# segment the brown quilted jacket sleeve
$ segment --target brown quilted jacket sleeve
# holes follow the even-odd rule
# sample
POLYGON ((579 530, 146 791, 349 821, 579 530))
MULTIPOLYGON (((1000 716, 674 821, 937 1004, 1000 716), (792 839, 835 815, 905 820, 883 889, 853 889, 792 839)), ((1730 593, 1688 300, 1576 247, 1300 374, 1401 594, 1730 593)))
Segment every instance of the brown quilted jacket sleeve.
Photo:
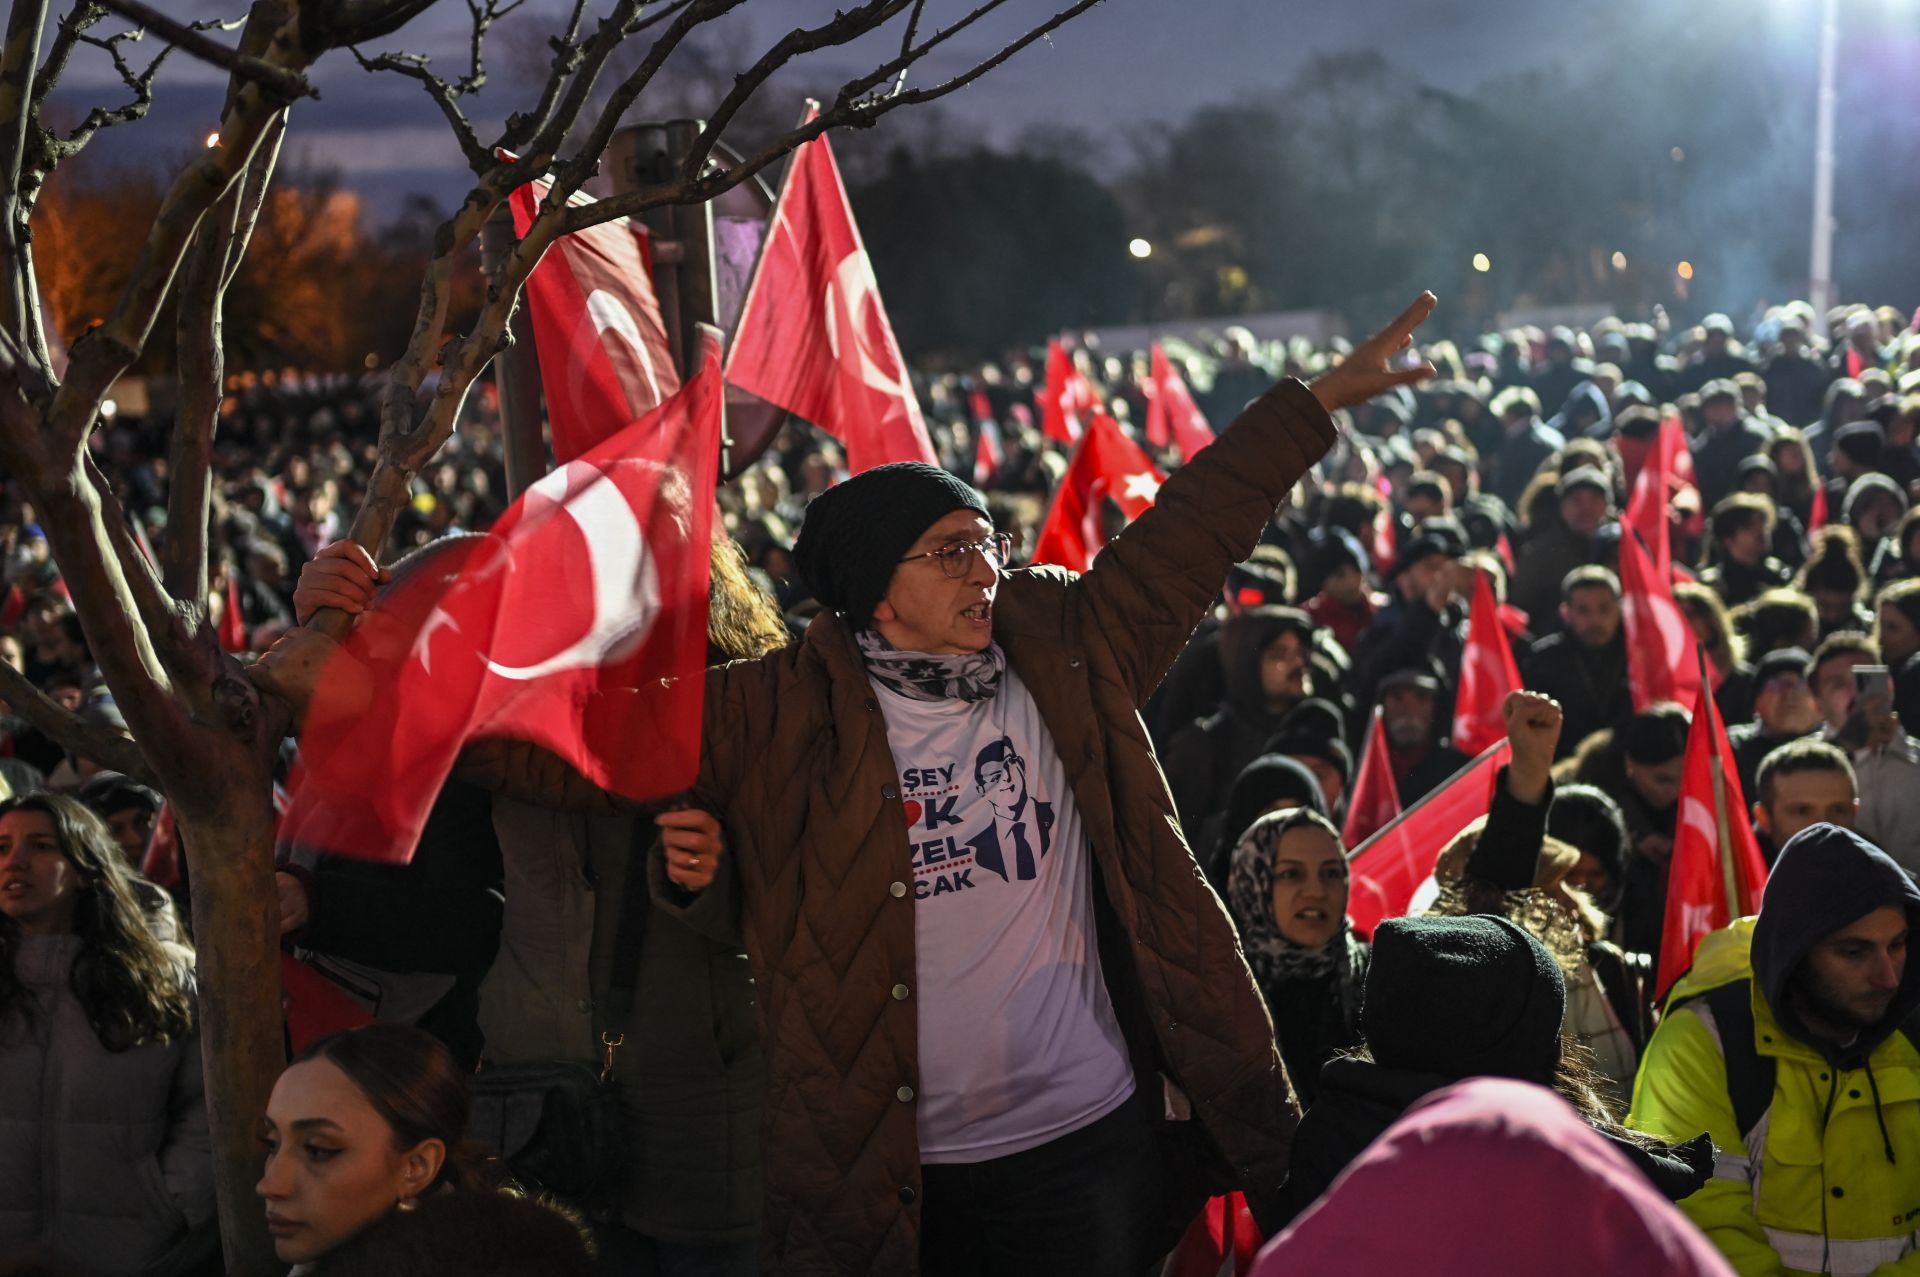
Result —
POLYGON ((1248 406, 1214 443, 1165 481, 1152 508, 1117 536, 1073 587, 1087 619, 1112 650, 1136 706, 1145 704, 1215 599, 1231 567, 1251 553, 1282 497, 1331 446, 1337 434, 1329 415, 1303 383, 1288 378, 1248 406))

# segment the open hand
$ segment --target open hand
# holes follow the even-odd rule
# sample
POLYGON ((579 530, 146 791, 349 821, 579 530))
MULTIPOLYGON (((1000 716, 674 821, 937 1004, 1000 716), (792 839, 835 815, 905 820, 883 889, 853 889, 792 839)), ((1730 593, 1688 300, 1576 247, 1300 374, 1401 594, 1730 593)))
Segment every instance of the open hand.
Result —
POLYGON ((304 625, 322 608, 338 608, 356 615, 371 606, 377 585, 390 578, 390 571, 377 565, 367 549, 349 539, 341 539, 326 546, 302 567, 294 594, 297 624, 304 625))
POLYGON ((660 813, 655 820, 660 829, 668 878, 688 892, 702 891, 714 880, 724 845, 719 822, 711 813, 696 809, 680 809, 660 813))
POLYGON ((1364 402, 1398 386, 1416 384, 1435 376, 1434 366, 1423 360, 1413 367, 1394 366, 1398 355, 1411 345, 1413 332, 1431 314, 1438 302, 1433 292, 1423 292, 1398 318, 1356 348, 1346 359, 1313 381, 1310 388, 1329 413, 1364 402))

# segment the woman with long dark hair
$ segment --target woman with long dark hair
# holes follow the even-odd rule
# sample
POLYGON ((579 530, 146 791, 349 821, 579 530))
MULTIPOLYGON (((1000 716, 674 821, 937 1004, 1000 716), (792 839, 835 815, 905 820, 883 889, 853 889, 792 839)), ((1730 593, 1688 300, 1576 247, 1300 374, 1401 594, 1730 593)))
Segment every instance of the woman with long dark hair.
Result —
POLYGON ((303 1051, 277 1080, 261 1125, 266 1162, 258 1186, 277 1256, 302 1277, 367 1272, 489 1272, 525 1277, 583 1277, 591 1265, 584 1238, 573 1219, 502 1188, 502 1173, 487 1149, 468 1138, 470 1084, 444 1045, 421 1030, 391 1022, 377 1023, 325 1037, 303 1051))
POLYGON ((211 1252, 214 1202, 189 950, 155 939, 133 884, 133 875, 106 825, 83 805, 65 796, 39 794, 0 803, 0 1121, 9 1133, 0 1143, 0 1252, 40 1251, 85 1273, 185 1272, 211 1252))

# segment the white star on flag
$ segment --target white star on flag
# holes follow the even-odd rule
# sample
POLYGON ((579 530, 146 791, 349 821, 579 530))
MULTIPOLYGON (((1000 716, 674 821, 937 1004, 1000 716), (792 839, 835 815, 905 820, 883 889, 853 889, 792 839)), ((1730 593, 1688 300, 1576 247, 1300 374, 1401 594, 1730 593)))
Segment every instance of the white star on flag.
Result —
POLYGON ((1130 500, 1142 500, 1152 502, 1156 497, 1161 483, 1149 472, 1124 475, 1124 498, 1130 500))

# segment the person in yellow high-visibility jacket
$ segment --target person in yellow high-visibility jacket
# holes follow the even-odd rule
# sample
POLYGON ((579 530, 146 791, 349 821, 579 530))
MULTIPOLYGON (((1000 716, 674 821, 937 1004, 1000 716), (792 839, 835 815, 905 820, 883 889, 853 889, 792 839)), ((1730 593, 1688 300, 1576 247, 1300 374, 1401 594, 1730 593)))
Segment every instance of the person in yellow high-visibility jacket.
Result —
POLYGON ((1744 1277, 1808 1273, 1852 1277, 1920 1277, 1920 973, 1907 965, 1908 932, 1920 916, 1920 889, 1890 857, 1851 831, 1821 823, 1790 839, 1767 882, 1761 913, 1705 937, 1690 971, 1674 985, 1667 1015, 1647 1047, 1636 1080, 1628 1125, 1671 1140, 1709 1132, 1718 1150, 1715 1179, 1680 1204, 1744 1277))

